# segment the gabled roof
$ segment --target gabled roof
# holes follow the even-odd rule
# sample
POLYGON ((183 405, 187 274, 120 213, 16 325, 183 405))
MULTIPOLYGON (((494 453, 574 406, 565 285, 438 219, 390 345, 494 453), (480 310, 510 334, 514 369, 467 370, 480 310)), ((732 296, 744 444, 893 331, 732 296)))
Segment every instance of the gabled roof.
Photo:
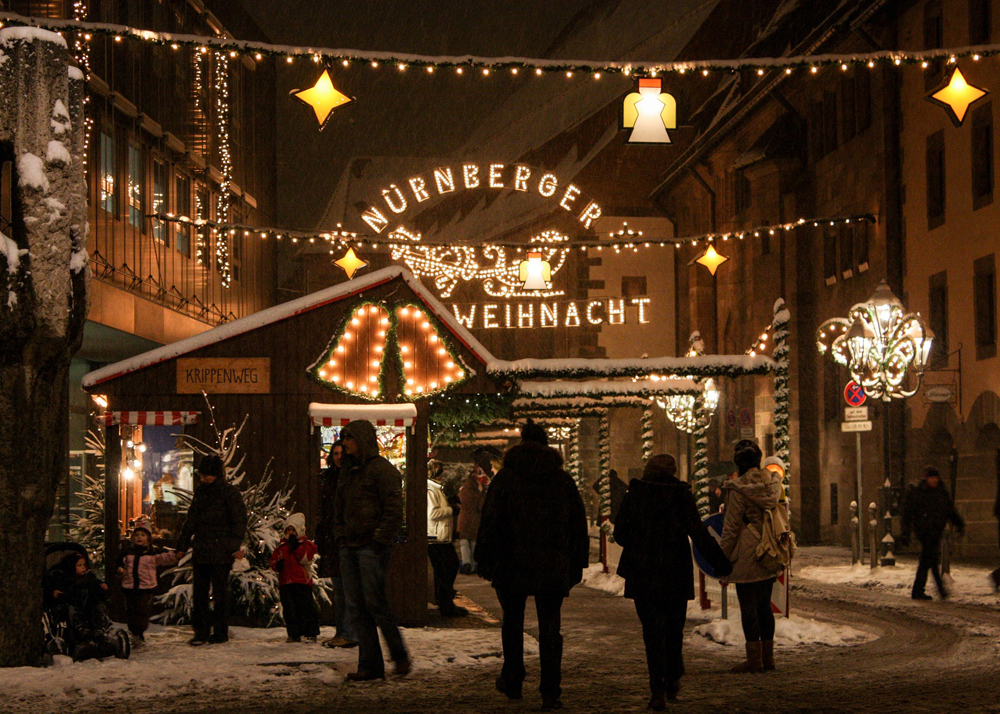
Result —
POLYGON ((260 311, 193 336, 104 367, 88 374, 82 379, 82 387, 89 388, 109 380, 176 358, 194 351, 357 295, 367 290, 398 279, 403 281, 435 316, 443 323, 455 338, 467 348, 485 365, 495 361, 492 355, 445 307, 419 280, 403 267, 392 266, 276 306, 260 311))

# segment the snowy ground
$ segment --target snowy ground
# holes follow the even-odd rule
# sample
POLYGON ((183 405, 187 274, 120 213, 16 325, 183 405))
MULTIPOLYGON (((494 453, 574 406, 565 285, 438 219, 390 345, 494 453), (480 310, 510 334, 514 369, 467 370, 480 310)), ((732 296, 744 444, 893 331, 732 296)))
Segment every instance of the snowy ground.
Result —
MULTIPOLYGON (((153 626, 147 636, 147 644, 136 649, 129 660, 105 659, 74 663, 67 657, 59 657, 55 667, 45 669, 31 668, 0 669, 0 690, 4 695, 0 710, 24 712, 67 710, 97 705, 115 708, 138 701, 195 694, 208 700, 228 692, 252 691, 263 697, 286 698, 290 681, 298 687, 343 684, 346 673, 356 670, 358 649, 330 649, 317 644, 287 643, 285 629, 230 628, 230 643, 193 648, 186 644, 191 636, 190 628, 153 626)), ((438 673, 498 662, 501 654, 500 629, 460 629, 410 628, 402 631, 413 660, 415 678, 426 672, 438 673)), ((525 650, 528 657, 537 654, 537 642, 526 636, 525 650)), ((333 635, 333 628, 324 628, 322 640, 333 635)))

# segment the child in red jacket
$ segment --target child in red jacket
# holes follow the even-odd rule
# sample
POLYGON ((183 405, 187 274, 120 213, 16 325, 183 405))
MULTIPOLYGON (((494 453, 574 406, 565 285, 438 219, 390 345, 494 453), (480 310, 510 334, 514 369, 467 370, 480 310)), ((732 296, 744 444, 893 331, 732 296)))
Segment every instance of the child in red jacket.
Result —
POLYGON ((313 580, 310 567, 317 550, 315 543, 305 538, 305 518, 303 513, 294 513, 286 519, 284 526, 284 537, 272 554, 270 561, 271 568, 279 573, 279 592, 287 634, 287 642, 301 642, 303 637, 306 642, 315 643, 319 634, 319 616, 312 590, 313 580))

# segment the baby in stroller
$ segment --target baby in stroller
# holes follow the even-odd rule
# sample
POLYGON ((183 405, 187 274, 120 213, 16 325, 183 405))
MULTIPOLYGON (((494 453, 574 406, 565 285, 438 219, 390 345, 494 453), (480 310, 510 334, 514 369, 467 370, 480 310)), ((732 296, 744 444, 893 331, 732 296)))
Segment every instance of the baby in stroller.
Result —
POLYGON ((50 546, 47 550, 47 561, 54 556, 59 558, 56 564, 46 571, 44 587, 46 638, 50 654, 68 654, 76 661, 113 656, 124 659, 130 655, 130 643, 127 633, 114 627, 107 613, 107 586, 90 569, 85 549, 75 544, 66 543, 59 546, 69 551, 61 554, 50 546))

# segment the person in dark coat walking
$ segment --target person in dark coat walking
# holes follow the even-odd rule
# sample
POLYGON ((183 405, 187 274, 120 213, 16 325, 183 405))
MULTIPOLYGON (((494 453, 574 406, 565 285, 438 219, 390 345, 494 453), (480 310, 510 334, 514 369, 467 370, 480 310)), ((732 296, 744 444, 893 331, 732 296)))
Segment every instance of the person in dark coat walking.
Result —
POLYGON ((178 541, 177 552, 182 555, 193 545, 192 563, 193 571, 193 604, 192 621, 195 636, 188 643, 194 646, 228 641, 228 624, 229 576, 234 560, 245 557, 242 545, 246 533, 248 520, 246 507, 237 488, 226 481, 225 466, 219 456, 212 454, 202 457, 197 469, 201 482, 196 488, 178 541), (214 606, 210 604, 210 592, 214 593, 214 606))
POLYGON ((522 442, 507 451, 501 468, 486 493, 474 556, 480 576, 492 582, 503 611, 502 637, 504 664, 496 683, 497 689, 511 699, 521 699, 525 671, 523 657, 523 622, 527 597, 534 596, 539 625, 542 710, 560 709, 562 643, 560 628, 561 605, 571 588, 582 580, 582 571, 588 566, 590 548, 585 507, 575 482, 563 469, 563 460, 558 452, 548 446, 545 429, 529 420, 521 430, 522 442))
POLYGON ((336 629, 334 637, 324 642, 324 646, 334 648, 342 647, 348 648, 357 646, 357 637, 348 615, 334 528, 335 504, 340 471, 343 465, 344 447, 339 439, 331 445, 327 466, 320 474, 320 515, 315 531, 316 536, 315 541, 320 555, 319 566, 319 577, 330 578, 333 589, 333 602, 335 625, 336 629))
POLYGON ((339 550, 341 570, 349 616, 357 634, 359 645, 358 670, 346 676, 351 681, 365 681, 384 678, 384 662, 378 634, 380 629, 388 645, 397 676, 409 673, 412 664, 386 597, 386 579, 393 544, 403 525, 402 476, 386 458, 380 456, 375 428, 369 421, 357 420, 346 425, 341 433, 346 453, 338 484, 334 521, 334 531, 339 550))
POLYGON ((960 534, 964 534, 965 523, 955 508, 951 498, 941 481, 939 470, 932 466, 925 466, 921 483, 909 486, 904 501, 902 531, 898 540, 904 547, 908 545, 911 531, 915 533, 921 544, 921 553, 911 595, 914 600, 929 600, 933 598, 925 593, 928 570, 932 573, 941 598, 946 599, 948 595, 940 574, 941 542, 946 524, 952 522, 960 534))
MULTIPOLYGON (((1000 591, 1000 568, 996 568, 990 575, 991 580, 993 585, 994 591, 1000 591)), ((998 491, 994 509, 994 515, 998 521, 998 525, 1000 525, 1000 483, 998 483, 998 491)))
POLYGON ((689 485, 676 479, 677 465, 673 455, 661 454, 651 458, 646 465, 641 479, 632 479, 615 520, 614 539, 623 549, 616 574, 625 578, 625 597, 633 599, 643 630, 651 694, 648 706, 655 711, 665 710, 667 700, 676 700, 684 670, 682 653, 683 635, 688 601, 694 599, 693 570, 689 537, 721 577, 732 572, 732 566, 701 519, 689 485))

